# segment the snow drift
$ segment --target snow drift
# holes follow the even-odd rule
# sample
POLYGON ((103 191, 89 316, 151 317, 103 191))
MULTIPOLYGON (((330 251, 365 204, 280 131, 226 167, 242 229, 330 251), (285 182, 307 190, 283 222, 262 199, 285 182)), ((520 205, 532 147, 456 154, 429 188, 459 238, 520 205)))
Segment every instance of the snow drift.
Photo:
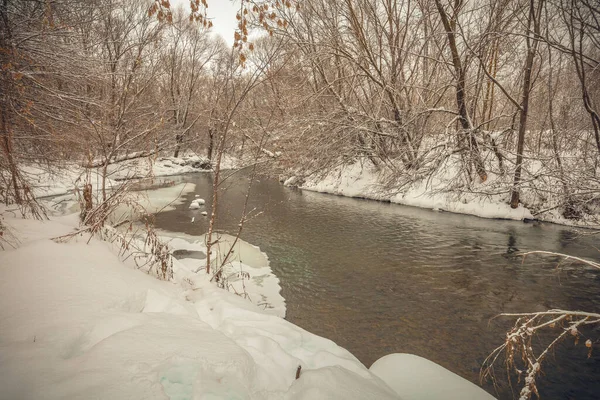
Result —
MULTIPOLYGON (((185 279, 190 267, 175 261, 175 282, 159 281, 123 263, 109 243, 82 237, 68 243, 56 243, 48 238, 71 232, 76 224, 76 215, 45 222, 11 219, 4 220, 21 240, 20 247, 0 252, 0 326, 0 399, 87 399, 91 398, 200 399, 216 398, 245 399, 410 399, 423 398, 417 390, 391 383, 389 377, 402 372, 405 384, 411 386, 411 360, 393 362, 391 367, 374 367, 375 373, 370 372, 351 354, 331 341, 312 334, 274 315, 278 310, 264 310, 238 296, 216 287, 207 280, 194 282, 185 279), (296 379, 297 366, 301 366, 300 378, 296 379)), ((477 394, 474 398, 490 398, 470 383, 448 372, 444 382, 454 382, 454 390, 477 394)))

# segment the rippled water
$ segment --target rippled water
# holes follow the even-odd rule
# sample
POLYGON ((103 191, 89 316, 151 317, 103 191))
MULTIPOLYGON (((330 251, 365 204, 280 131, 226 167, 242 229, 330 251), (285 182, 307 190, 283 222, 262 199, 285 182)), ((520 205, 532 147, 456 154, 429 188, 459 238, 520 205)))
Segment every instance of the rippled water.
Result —
MULTIPOLYGON (((525 261, 514 253, 535 250, 554 251, 599 260, 599 236, 583 236, 565 227, 547 224, 483 219, 365 200, 340 197, 286 188, 274 180, 263 179, 253 185, 249 206, 262 213, 246 224, 241 238, 260 247, 270 257, 272 269, 281 280, 282 292, 287 302, 287 319, 316 334, 328 337, 349 350, 367 366, 383 355, 394 352, 413 353, 430 359, 474 382, 478 382, 479 366, 491 350, 501 344, 511 320, 491 318, 502 312, 526 312, 557 308, 578 309, 598 312, 600 308, 600 272, 567 262, 557 271, 557 260, 530 256, 525 261)), ((600 397, 600 366, 599 347, 589 360, 582 341, 577 347, 570 341, 560 347, 555 360, 552 356, 539 387, 544 398, 589 399, 600 397)), ((157 226, 162 229, 197 235, 206 232, 208 220, 186 207, 197 193, 205 198, 209 208, 211 196, 210 174, 198 174, 178 178, 197 184, 196 193, 189 194, 186 204, 157 216, 157 226)), ((236 230, 247 184, 245 176, 235 175, 227 181, 228 190, 223 193, 217 228, 231 233, 236 230)), ((512 398, 505 384, 496 393, 489 382, 484 388, 500 398, 512 398)))

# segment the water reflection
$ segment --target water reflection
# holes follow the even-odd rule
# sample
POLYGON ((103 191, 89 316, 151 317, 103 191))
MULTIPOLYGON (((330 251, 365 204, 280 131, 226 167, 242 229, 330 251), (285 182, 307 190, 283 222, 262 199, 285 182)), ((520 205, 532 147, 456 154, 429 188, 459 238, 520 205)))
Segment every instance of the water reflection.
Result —
MULTIPOLYGON (((490 220, 357 199, 352 199, 284 188, 274 180, 262 179, 253 186, 249 207, 263 213, 244 226, 243 239, 258 246, 269 255, 272 268, 281 281, 283 295, 287 302, 287 318, 305 329, 330 338, 353 353, 367 366, 380 357, 391 352, 408 352, 428 358, 472 381, 477 383, 480 363, 504 338, 512 321, 492 318, 501 312, 523 312, 559 308, 600 310, 599 272, 574 265, 567 273, 556 274, 556 264, 545 258, 530 255, 525 261, 517 253, 536 250, 557 251, 593 259, 599 259, 597 237, 574 235, 566 228, 550 224, 528 224, 512 221, 490 220)), ((555 355, 561 360, 560 368, 552 361, 540 383, 541 394, 547 398, 594 398, 600 391, 600 383, 596 378, 600 362, 596 351, 589 360, 570 343, 568 349, 555 355), (575 375, 569 369, 580 371, 575 375)), ((244 176, 231 177, 230 189, 222 195, 218 229, 231 232, 237 227, 247 185, 244 176)), ((199 235, 207 230, 207 219, 196 217, 194 224, 189 221, 200 212, 188 210, 187 204, 156 216, 159 228, 199 235)), ((197 175, 182 177, 197 184, 196 192, 189 195, 188 204, 196 193, 209 201, 210 197, 210 175, 197 175)), ((505 386, 498 395, 502 398, 512 398, 505 386)))
POLYGON ((510 229, 508 233, 508 245, 507 254, 512 254, 520 251, 519 250, 516 246, 517 242, 517 241, 514 230, 510 229))
POLYGON ((561 230, 559 233, 558 237, 559 243, 561 248, 565 248, 569 247, 569 245, 575 241, 578 236, 577 232, 569 230, 561 230))

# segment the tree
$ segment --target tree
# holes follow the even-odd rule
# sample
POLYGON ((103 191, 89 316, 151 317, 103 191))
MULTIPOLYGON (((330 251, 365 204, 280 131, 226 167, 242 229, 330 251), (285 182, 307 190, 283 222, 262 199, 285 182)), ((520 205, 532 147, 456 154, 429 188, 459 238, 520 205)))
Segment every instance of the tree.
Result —
POLYGON ((64 156, 67 149, 73 145, 72 133, 78 121, 79 110, 89 103, 81 93, 82 82, 87 78, 88 65, 84 56, 79 53, 73 43, 77 41, 77 34, 68 28, 78 15, 69 0, 60 0, 49 4, 34 0, 16 1, 2 0, 0 7, 0 146, 2 150, 0 158, 0 179, 3 183, 0 196, 5 203, 15 203, 21 206, 24 214, 30 212, 38 218, 45 214, 35 201, 27 174, 22 168, 22 164, 51 164, 64 156))
POLYGON ((519 111, 519 123, 517 149, 516 166, 514 177, 514 182, 511 194, 510 204, 513 209, 518 207, 519 203, 519 198, 524 147, 528 116, 529 116, 529 105, 532 88, 532 75, 533 65, 539 43, 541 14, 544 1, 540 0, 536 4, 535 0, 530 0, 528 9, 527 28, 525 35, 525 39, 527 55, 523 69, 524 73, 522 87, 522 98, 519 111))
POLYGON ((600 50, 600 43, 597 38, 600 33, 600 26, 599 22, 600 14, 600 10, 587 1, 569 0, 571 1, 561 1, 560 6, 568 33, 569 43, 567 46, 570 52, 580 84, 582 98, 586 112, 588 113, 590 118, 598 151, 600 152, 600 116, 597 109, 596 102, 599 99, 594 99, 594 94, 590 89, 589 75, 593 76, 600 66, 600 61, 596 58, 600 50))
MULTIPOLYGON (((219 60, 222 65, 222 75, 217 90, 224 105, 219 114, 211 114, 211 118, 215 118, 215 123, 209 126, 215 127, 212 133, 216 151, 213 172, 213 194, 208 231, 206 235, 205 243, 207 250, 206 267, 206 273, 210 275, 212 266, 213 247, 218 241, 213 238, 216 227, 220 186, 223 181, 221 177, 221 164, 226 147, 231 135, 231 131, 235 126, 235 120, 242 106, 251 92, 264 82, 266 74, 272 60, 279 55, 279 46, 275 46, 266 59, 253 58, 252 67, 248 72, 242 67, 233 51, 227 54, 223 54, 224 57, 219 60)), ((244 206, 240 223, 239 238, 246 216, 246 206, 244 206)), ((230 250, 224 260, 213 273, 218 273, 231 252, 230 250)), ((263 140, 258 143, 258 150, 262 149, 263 140)))
POLYGON ((453 12, 449 16, 440 0, 435 0, 436 7, 446 33, 455 74, 456 100, 458 111, 459 121, 463 129, 461 142, 464 146, 468 146, 476 171, 483 183, 487 178, 487 174, 480 153, 471 118, 467 111, 466 86, 466 66, 460 56, 456 38, 457 22, 459 14, 464 5, 462 0, 455 0, 451 8, 453 12))
POLYGON ((182 146, 190 132, 201 115, 198 105, 201 101, 201 96, 206 94, 199 92, 199 86, 205 68, 215 57, 219 48, 214 41, 209 39, 207 28, 193 21, 189 21, 186 17, 183 10, 179 9, 176 13, 172 23, 168 26, 165 39, 166 43, 162 60, 165 70, 163 88, 170 100, 169 111, 171 115, 167 118, 176 133, 175 138, 176 143, 173 157, 178 157, 182 146), (198 113, 197 117, 190 121, 191 112, 198 113))

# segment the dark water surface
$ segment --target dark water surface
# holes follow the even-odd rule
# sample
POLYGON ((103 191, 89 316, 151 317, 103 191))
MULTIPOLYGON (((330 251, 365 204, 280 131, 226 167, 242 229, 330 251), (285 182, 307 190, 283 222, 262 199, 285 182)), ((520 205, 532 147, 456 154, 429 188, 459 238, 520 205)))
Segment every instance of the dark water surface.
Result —
MULTIPOLYGON (((288 320, 316 334, 329 338, 350 351, 368 367, 381 356, 394 352, 411 353, 426 357, 477 384, 480 364, 494 348, 501 344, 512 323, 509 319, 491 319, 499 313, 541 311, 552 308, 600 311, 600 272, 577 264, 564 263, 557 269, 557 259, 530 256, 525 261, 514 253, 535 250, 555 251, 600 261, 600 235, 582 235, 567 228, 551 224, 493 220, 297 190, 284 187, 274 180, 264 178, 252 186, 249 208, 262 213, 246 223, 242 237, 268 254, 274 273, 279 277, 286 302, 288 320)), ((548 399, 600 399, 600 344, 596 343, 591 358, 587 358, 586 337, 596 340, 600 332, 587 331, 577 347, 570 338, 549 359, 540 382, 541 396, 548 399)), ((194 174, 176 178, 197 184, 196 192, 188 195, 186 203, 175 210, 157 214, 157 228, 199 236, 207 231, 208 219, 187 208, 196 193, 207 200, 206 211, 210 206, 212 195, 210 174, 194 174)), ((229 179, 222 197, 217 228, 232 234, 236 231, 247 185, 247 178, 238 174, 229 179)), ((483 388, 500 398, 512 398, 510 390, 505 383, 497 393, 488 382, 483 388)))

